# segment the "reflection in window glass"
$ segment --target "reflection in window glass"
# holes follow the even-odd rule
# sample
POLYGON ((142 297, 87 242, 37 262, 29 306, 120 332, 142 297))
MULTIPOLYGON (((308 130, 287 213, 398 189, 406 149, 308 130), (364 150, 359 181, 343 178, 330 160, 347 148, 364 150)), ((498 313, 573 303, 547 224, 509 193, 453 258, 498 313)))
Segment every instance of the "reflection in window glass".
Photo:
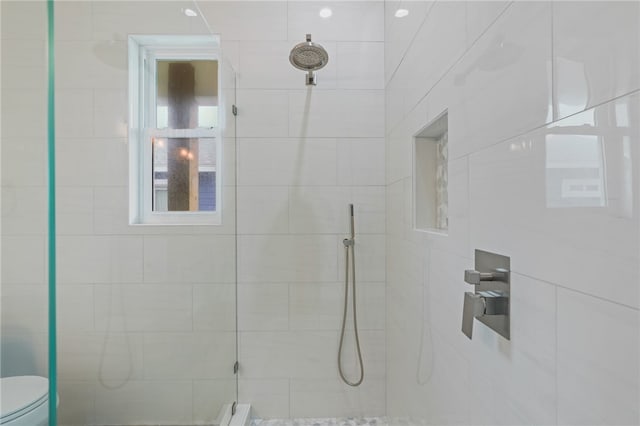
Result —
POLYGON ((154 138, 153 143, 153 212, 182 211, 216 211, 216 149, 215 138, 154 138))
POLYGON ((157 68, 156 106, 157 114, 156 120, 157 128, 188 129, 203 127, 217 127, 218 85, 218 62, 214 60, 193 60, 189 61, 173 60, 158 60, 156 64, 157 68))
POLYGON ((154 212, 199 211, 216 211, 216 147, 214 138, 200 137, 193 132, 199 129, 215 129, 218 125, 218 62, 214 60, 188 60, 165 59, 156 61, 156 127, 160 129, 188 131, 175 137, 153 138, 153 161, 152 208, 154 212))
POLYGON ((553 208, 580 207, 602 207, 606 205, 606 195, 604 161, 601 142, 598 136, 594 135, 548 134, 546 138, 546 193, 547 207, 553 208))

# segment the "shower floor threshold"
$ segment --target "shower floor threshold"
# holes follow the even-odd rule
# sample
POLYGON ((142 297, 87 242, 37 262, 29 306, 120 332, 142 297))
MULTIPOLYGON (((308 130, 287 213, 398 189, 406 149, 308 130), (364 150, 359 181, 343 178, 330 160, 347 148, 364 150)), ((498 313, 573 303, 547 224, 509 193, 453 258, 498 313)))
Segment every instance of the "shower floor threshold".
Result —
POLYGON ((305 418, 283 419, 264 419, 254 418, 251 422, 251 426, 416 426, 417 424, 408 419, 404 419, 381 417, 364 417, 360 418, 352 417, 346 418, 305 418))

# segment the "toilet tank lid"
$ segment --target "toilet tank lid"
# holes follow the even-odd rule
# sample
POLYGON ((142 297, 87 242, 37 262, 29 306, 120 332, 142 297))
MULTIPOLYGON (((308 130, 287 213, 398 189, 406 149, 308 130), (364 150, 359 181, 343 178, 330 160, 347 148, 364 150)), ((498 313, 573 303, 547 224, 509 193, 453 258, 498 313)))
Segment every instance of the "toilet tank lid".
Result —
POLYGON ((7 416, 22 410, 36 402, 47 396, 48 392, 48 379, 43 377, 35 376, 16 376, 0 378, 0 418, 7 416))

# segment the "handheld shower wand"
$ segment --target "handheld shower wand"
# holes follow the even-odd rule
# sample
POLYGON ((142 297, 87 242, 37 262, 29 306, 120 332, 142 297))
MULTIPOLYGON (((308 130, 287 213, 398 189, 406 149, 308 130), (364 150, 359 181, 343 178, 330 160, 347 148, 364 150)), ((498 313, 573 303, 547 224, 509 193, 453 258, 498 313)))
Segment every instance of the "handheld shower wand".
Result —
POLYGON ((354 208, 353 204, 349 204, 350 224, 350 238, 346 238, 342 241, 345 247, 345 287, 344 306, 338 356, 338 368, 341 379, 348 385, 355 387, 360 385, 364 378, 364 369, 359 338, 357 322, 356 284, 355 267, 355 238, 354 215, 354 208), (342 354, 348 308, 349 278, 349 270, 351 266, 352 305, 353 315, 353 320, 356 348, 360 373, 359 379, 354 382, 348 380, 345 375, 342 368, 342 354))

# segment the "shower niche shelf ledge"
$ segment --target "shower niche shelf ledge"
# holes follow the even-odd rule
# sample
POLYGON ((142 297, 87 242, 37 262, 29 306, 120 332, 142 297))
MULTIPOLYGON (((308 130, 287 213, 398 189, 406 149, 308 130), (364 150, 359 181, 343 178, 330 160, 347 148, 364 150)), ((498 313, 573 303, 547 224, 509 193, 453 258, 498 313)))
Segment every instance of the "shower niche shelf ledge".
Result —
POLYGON ((446 110, 414 136, 413 145, 413 204, 414 208, 413 217, 414 221, 413 225, 415 230, 446 235, 448 231, 448 114, 446 110))

